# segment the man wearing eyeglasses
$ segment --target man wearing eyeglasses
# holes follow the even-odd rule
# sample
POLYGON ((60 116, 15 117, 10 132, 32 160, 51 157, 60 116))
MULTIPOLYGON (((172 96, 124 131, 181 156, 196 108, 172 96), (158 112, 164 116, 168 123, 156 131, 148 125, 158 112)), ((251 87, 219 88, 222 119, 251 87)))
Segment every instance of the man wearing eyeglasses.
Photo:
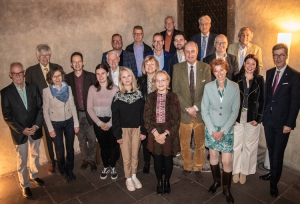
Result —
POLYGON ((113 49, 107 52, 103 53, 102 60, 102 62, 100 63, 106 64, 108 67, 109 65, 107 61, 107 57, 106 56, 108 52, 113 51, 117 52, 118 53, 118 57, 120 58, 118 66, 124 66, 130 68, 135 76, 136 78, 138 74, 138 73, 135 56, 133 53, 122 49, 123 44, 122 37, 120 34, 115 34, 113 35, 112 36, 112 40, 111 44, 113 48, 113 49))
POLYGON ((163 49, 164 42, 163 37, 161 33, 155 33, 153 36, 153 45, 152 43, 154 50, 146 54, 146 56, 152 55, 158 60, 159 64, 159 70, 166 70, 167 66, 168 57, 172 56, 171 55, 171 54, 163 49))
MULTIPOLYGON (((222 34, 219 35, 215 37, 214 46, 216 50, 216 52, 204 58, 203 61, 204 62, 208 64, 210 64, 211 61, 216 58, 221 58, 228 62, 229 66, 229 69, 226 75, 227 78, 231 80, 232 80, 233 76, 239 73, 238 63, 236 57, 233 55, 226 53, 226 50, 228 46, 228 41, 226 36, 222 34)), ((215 78, 213 74, 212 75, 212 80, 216 79, 215 78)))
POLYGON ((197 60, 202 61, 203 61, 203 58, 214 53, 215 53, 214 43, 215 37, 218 35, 210 32, 211 24, 211 18, 207 15, 203 15, 205 16, 201 16, 198 21, 199 23, 199 28, 201 32, 200 33, 196 35, 191 37, 191 40, 197 43, 199 50, 197 60))
POLYGON ((25 72, 21 63, 15 62, 10 65, 9 77, 12 79, 12 83, 8 86, 1 90, 1 103, 4 120, 9 127, 17 154, 17 172, 24 199, 32 196, 30 188, 30 180, 39 186, 44 185, 44 181, 38 178, 39 152, 40 139, 42 136, 42 129, 41 129, 43 122, 42 103, 42 99, 37 86, 34 84, 29 84, 24 81, 25 72), (27 165, 29 163, 29 170, 28 172, 27 165), (28 154, 30 159, 28 161, 28 154))
POLYGON ((284 153, 289 137, 290 133, 295 127, 300 105, 300 96, 299 92, 300 88, 300 73, 296 70, 287 65, 288 53, 288 48, 286 44, 280 43, 272 47, 273 59, 275 67, 267 70, 266 75, 265 105, 263 115, 263 122, 266 140, 269 153, 270 165, 270 173, 258 177, 263 180, 270 180, 270 195, 277 198, 279 191, 278 193, 277 183, 279 182, 282 172, 284 153))
POLYGON ((138 26, 134 26, 133 30, 133 34, 134 42, 131 44, 127 46, 125 50, 130 52, 134 53, 136 61, 138 73, 138 77, 143 75, 142 70, 142 63, 146 53, 151 52, 152 50, 150 46, 143 42, 143 39, 144 35, 142 26, 136 25, 138 26))
MULTIPOLYGON (((50 46, 46 44, 39 44, 36 48, 36 56, 39 62, 39 63, 26 69, 26 73, 25 80, 28 83, 32 83, 37 85, 41 95, 42 96, 44 87, 45 88, 49 86, 48 85, 46 81, 46 76, 49 70, 56 66, 60 66, 60 65, 52 63, 50 63, 51 54, 52 54, 50 46)), ((43 144, 47 144, 48 155, 45 156, 47 156, 49 165, 47 171, 49 175, 50 175, 54 174, 55 170, 55 166, 56 162, 54 158, 53 143, 53 139, 50 137, 48 129, 45 123, 43 123, 43 126, 46 137, 46 142, 43 144)))
POLYGON ((242 27, 244 28, 241 28, 238 34, 239 42, 230 44, 227 51, 228 53, 233 55, 236 56, 239 64, 239 68, 240 70, 243 65, 245 57, 249 54, 253 54, 257 56, 258 58, 260 70, 261 73, 263 65, 262 62, 262 52, 260 47, 254 44, 250 43, 253 37, 253 32, 251 28, 247 27, 242 27))

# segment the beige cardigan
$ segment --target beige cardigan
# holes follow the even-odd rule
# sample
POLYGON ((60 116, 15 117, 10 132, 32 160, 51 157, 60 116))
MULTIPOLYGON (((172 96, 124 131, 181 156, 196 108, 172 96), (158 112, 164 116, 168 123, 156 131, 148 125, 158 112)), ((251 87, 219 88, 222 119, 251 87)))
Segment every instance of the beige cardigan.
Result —
POLYGON ((74 123, 74 127, 79 127, 79 125, 76 107, 74 103, 74 99, 72 93, 71 87, 69 85, 69 98, 67 102, 65 103, 52 96, 51 92, 49 87, 43 89, 43 111, 45 122, 47 126, 49 132, 53 131, 54 129, 52 125, 51 121, 64 121, 73 117, 74 123))

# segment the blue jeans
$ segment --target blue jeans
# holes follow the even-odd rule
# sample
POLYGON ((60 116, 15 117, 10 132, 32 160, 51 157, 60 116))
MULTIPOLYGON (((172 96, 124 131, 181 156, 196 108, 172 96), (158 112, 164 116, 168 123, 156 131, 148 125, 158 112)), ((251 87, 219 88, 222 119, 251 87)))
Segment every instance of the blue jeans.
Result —
POLYGON ((57 121, 51 121, 52 124, 55 132, 56 133, 56 137, 54 139, 55 148, 57 160, 57 165, 60 173, 63 174, 67 171, 72 171, 74 167, 74 136, 75 138, 74 124, 73 117, 71 117, 71 118, 64 121, 60 121, 56 122, 57 121), (65 150, 63 138, 63 134, 65 137, 65 143, 67 155, 66 153, 66 160, 65 157, 65 150))

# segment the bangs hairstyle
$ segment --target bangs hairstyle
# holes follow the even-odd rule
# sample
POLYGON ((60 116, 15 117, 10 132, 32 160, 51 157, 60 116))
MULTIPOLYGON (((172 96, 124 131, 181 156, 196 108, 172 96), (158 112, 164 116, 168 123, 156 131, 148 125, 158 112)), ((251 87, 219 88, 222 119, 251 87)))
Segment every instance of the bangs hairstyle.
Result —
POLYGON ((167 91, 168 90, 171 88, 169 87, 170 83, 170 79, 171 81, 169 74, 164 70, 160 70, 158 71, 157 71, 152 79, 152 91, 158 90, 157 89, 155 85, 156 79, 156 78, 158 74, 163 74, 166 76, 166 80, 168 81, 167 91))
POLYGON ((124 86, 122 82, 121 81, 121 73, 126 71, 131 75, 132 79, 132 92, 134 92, 138 90, 137 83, 134 75, 131 69, 130 69, 126 67, 122 67, 119 72, 119 85, 120 93, 123 94, 127 91, 124 86))
MULTIPOLYGON (((96 71, 99 69, 104 69, 108 74, 109 72, 109 71, 108 67, 104 64, 98 64, 95 69, 95 73, 96 75, 96 71)), ((113 87, 113 83, 110 77, 108 75, 107 78, 107 84, 106 88, 109 90, 111 90, 113 87)), ((94 85, 97 89, 97 93, 98 92, 101 90, 101 86, 98 80, 97 79, 94 85)))
POLYGON ((145 69, 146 63, 153 60, 155 63, 155 71, 156 73, 159 69, 159 63, 156 58, 152 55, 150 55, 144 58, 146 59, 143 60, 142 67, 142 72, 145 76, 147 74, 145 69))
POLYGON ((257 56, 253 54, 249 54, 245 57, 244 62, 240 70, 240 73, 245 73, 245 68, 244 64, 248 59, 252 59, 256 62, 256 66, 254 72, 253 71, 253 76, 256 77, 258 76, 260 71, 259 66, 259 62, 257 56))
POLYGON ((58 66, 54 66, 54 67, 50 69, 46 76, 46 80, 48 83, 49 84, 53 85, 52 77, 53 77, 55 72, 57 71, 61 73, 62 77, 62 81, 64 81, 65 73, 62 67, 58 66))
POLYGON ((220 65, 227 73, 229 69, 229 64, 224 59, 220 58, 216 59, 217 58, 213 59, 211 63, 210 62, 211 69, 211 73, 213 76, 214 69, 215 67, 220 65))

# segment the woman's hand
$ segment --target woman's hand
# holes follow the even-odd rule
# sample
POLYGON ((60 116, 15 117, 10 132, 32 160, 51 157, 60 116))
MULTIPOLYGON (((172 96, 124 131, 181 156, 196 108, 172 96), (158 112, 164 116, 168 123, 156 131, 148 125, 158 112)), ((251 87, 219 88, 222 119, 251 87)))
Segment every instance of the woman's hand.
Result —
POLYGON ((146 135, 140 134, 140 139, 143 140, 146 138, 146 135))
POLYGON ((222 142, 222 138, 224 133, 220 131, 213 133, 213 137, 215 140, 220 142, 221 140, 222 142))
POLYGON ((155 141, 159 143, 160 144, 164 144, 165 143, 165 139, 166 139, 165 133, 161 133, 163 134, 160 134, 155 137, 155 141))
POLYGON ((123 140, 121 139, 120 139, 116 141, 120 144, 123 144, 123 140))
POLYGON ((109 126, 105 123, 102 123, 99 127, 104 131, 108 131, 109 130, 109 126))
POLYGON ((255 126, 259 125, 258 124, 255 120, 251 121, 250 120, 249 124, 255 126))
POLYGON ((56 134, 54 130, 50 132, 49 133, 50 137, 54 138, 55 136, 56 138, 56 134))
POLYGON ((75 134, 77 134, 79 131, 79 127, 74 127, 75 134))

